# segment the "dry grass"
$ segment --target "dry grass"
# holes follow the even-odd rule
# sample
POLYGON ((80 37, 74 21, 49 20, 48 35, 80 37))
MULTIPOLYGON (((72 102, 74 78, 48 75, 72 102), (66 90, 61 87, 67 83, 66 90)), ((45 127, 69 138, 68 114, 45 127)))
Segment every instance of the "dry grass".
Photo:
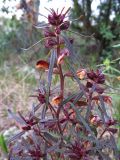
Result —
POLYGON ((7 62, 4 62, 4 64, 0 69, 0 118, 1 116, 0 125, 0 131, 8 128, 13 123, 8 119, 7 110, 8 108, 12 109, 15 112, 20 111, 24 111, 24 112, 31 108, 32 105, 35 100, 34 98, 30 98, 29 95, 33 94, 34 90, 37 87, 38 83, 36 78, 37 74, 37 73, 33 67, 31 67, 25 63, 24 64, 19 61, 19 64, 14 63, 12 62, 8 64, 7 62))

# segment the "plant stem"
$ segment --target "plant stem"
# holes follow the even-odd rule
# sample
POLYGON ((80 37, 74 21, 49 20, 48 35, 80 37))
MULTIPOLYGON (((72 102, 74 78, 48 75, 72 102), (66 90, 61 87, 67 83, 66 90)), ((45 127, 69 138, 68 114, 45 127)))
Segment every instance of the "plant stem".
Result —
MULTIPOLYGON (((59 64, 58 67, 60 75, 60 93, 62 100, 64 96, 64 76, 62 70, 61 64, 59 64)), ((57 45, 58 43, 57 48, 57 58, 60 54, 60 41, 59 43, 60 40, 58 35, 57 37, 57 45)))
MULTIPOLYGON (((61 100, 63 100, 64 94, 64 76, 62 70, 61 64, 58 65, 59 72, 60 74, 59 73, 60 79, 60 92, 61 100)), ((56 116, 57 116, 58 121, 57 126, 58 124, 58 128, 61 136, 60 138, 61 142, 59 147, 61 148, 62 147, 63 139, 63 134, 61 126, 59 119, 61 108, 63 106, 59 105, 58 108, 56 116)), ((59 57, 60 53, 60 39, 58 35, 57 37, 57 57, 59 57)), ((61 154, 59 152, 58 156, 60 159, 61 154)))

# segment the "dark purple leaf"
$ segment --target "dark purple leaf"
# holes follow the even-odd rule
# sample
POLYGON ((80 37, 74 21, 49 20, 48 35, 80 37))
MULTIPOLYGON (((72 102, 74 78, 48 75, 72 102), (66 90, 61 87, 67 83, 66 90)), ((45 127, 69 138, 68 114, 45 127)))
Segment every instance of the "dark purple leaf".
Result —
POLYGON ((48 89, 51 85, 51 82, 52 78, 53 70, 56 58, 56 54, 57 54, 54 50, 51 52, 50 63, 48 74, 48 89))
POLYGON ((76 108, 72 102, 71 105, 75 112, 76 112, 77 118, 80 122, 81 123, 83 124, 86 129, 91 135, 93 137, 95 138, 93 139, 96 139, 94 133, 94 131, 93 133, 89 125, 85 120, 83 116, 81 115, 79 110, 77 109, 76 108))
POLYGON ((21 132, 15 135, 11 138, 9 139, 7 143, 9 143, 13 141, 18 140, 25 132, 26 131, 21 131, 21 132))
POLYGON ((58 142, 58 138, 53 136, 53 135, 47 132, 44 132, 44 135, 49 141, 58 142))
POLYGON ((23 125, 27 125, 26 121, 21 117, 16 115, 9 109, 8 110, 8 114, 16 121, 22 125, 25 124, 23 125))

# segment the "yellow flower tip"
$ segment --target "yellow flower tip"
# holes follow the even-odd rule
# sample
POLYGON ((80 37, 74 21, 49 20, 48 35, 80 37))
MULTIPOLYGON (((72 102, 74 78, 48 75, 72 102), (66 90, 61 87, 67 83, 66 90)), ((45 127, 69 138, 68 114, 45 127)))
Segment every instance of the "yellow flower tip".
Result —
POLYGON ((39 60, 36 64, 36 68, 39 69, 44 69, 45 70, 49 68, 49 63, 48 62, 43 60, 39 60))
POLYGON ((84 70, 79 70, 81 71, 77 71, 77 73, 76 73, 79 79, 80 78, 82 81, 84 79, 86 75, 86 71, 84 70))
POLYGON ((52 105, 59 105, 61 103, 62 99, 62 97, 61 96, 57 96, 53 98, 52 101, 52 105))

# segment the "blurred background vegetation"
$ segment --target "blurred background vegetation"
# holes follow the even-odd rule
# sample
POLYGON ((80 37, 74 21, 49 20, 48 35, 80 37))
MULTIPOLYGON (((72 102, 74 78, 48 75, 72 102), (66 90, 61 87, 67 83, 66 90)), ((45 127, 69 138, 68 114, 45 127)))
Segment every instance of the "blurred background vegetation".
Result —
MULTIPOLYGON (((11 107, 16 111, 21 111, 29 109, 34 100, 29 97, 37 87, 39 80, 39 75, 36 71, 34 67, 37 59, 41 58, 46 56, 48 51, 44 49, 43 44, 39 43, 27 50, 23 50, 22 48, 28 48, 34 44, 42 38, 42 29, 36 29, 36 25, 40 26, 43 25, 47 22, 41 21, 41 14, 44 14, 39 9, 44 0, 2 0, 0 12, 8 16, 1 16, 0 19, 0 106, 0 118, 1 116, 0 125, 0 131, 2 132, 12 125, 7 119, 7 108, 11 107), (18 5, 14 5, 15 11, 13 14, 14 9, 7 5, 8 1, 12 1, 13 5, 16 1, 18 5), (21 16, 17 17, 18 10, 21 10, 21 16), (12 13, 11 18, 8 15, 12 13)), ((110 95, 113 99, 113 112, 115 117, 120 121, 120 54, 120 0, 71 0, 71 10, 69 17, 71 21, 71 29, 66 34, 74 38, 74 49, 76 53, 76 57, 78 57, 76 62, 80 67, 93 68, 101 67, 106 75, 107 79, 107 86, 110 86, 110 95)), ((118 139, 119 143, 118 145, 120 148, 120 131, 118 139)), ((65 3, 67 4, 70 0, 66 0, 65 3)), ((48 0, 49 4, 52 0, 48 0)))

